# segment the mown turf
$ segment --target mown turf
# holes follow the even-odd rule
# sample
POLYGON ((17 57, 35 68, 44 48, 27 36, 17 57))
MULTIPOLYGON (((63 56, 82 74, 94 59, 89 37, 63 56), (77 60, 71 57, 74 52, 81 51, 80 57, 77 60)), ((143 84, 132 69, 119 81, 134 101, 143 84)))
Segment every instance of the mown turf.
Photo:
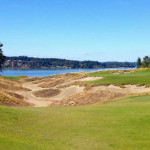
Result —
POLYGON ((18 80, 23 79, 28 77, 26 76, 0 76, 0 79, 15 80, 18 80))
POLYGON ((65 107, 43 108, 14 108, 0 107, 0 149, 5 150, 102 150, 149 150, 150 144, 150 133, 149 135, 150 127, 150 96, 143 96, 139 97, 133 97, 97 105, 90 106, 76 107, 65 107))
POLYGON ((149 70, 136 71, 132 73, 124 74, 114 74, 110 71, 105 72, 101 72, 89 73, 88 76, 101 76, 105 78, 99 80, 91 81, 86 82, 86 83, 97 84, 101 84, 106 85, 110 84, 119 85, 131 84, 144 85, 150 86, 150 70, 148 69, 149 70))

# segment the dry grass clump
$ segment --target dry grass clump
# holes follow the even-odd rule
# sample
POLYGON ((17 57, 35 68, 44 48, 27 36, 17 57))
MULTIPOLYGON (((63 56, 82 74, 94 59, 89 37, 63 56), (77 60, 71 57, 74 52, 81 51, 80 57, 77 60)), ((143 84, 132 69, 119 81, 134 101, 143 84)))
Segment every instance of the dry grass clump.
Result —
POLYGON ((60 94, 60 90, 58 89, 44 89, 46 90, 41 90, 33 92, 34 95, 38 97, 42 97, 47 98, 55 96, 59 94, 60 94))
MULTIPOLYGON (((30 106, 30 104, 24 101, 14 97, 5 93, 1 92, 0 93, 0 105, 5 106, 16 106, 14 107, 21 106, 30 106)), ((18 98, 18 95, 14 95, 17 96, 18 98)))
POLYGON ((36 84, 43 82, 46 82, 52 79, 63 79, 61 78, 66 79, 73 79, 71 78, 76 79, 80 78, 86 73, 79 72, 81 73, 67 73, 55 75, 53 75, 45 77, 30 77, 23 79, 23 81, 28 82, 32 82, 36 84))
POLYGON ((81 81, 75 81, 77 82, 73 82, 72 85, 78 85, 80 87, 84 87, 85 89, 83 90, 89 90, 93 87, 98 85, 93 84, 89 84, 85 82, 81 81))
POLYGON ((6 90, 19 91, 28 91, 29 89, 22 87, 22 83, 18 81, 13 81, 4 79, 0 79, 0 90, 6 90))
POLYGON ((43 80, 40 81, 42 82, 35 82, 38 83, 42 83, 38 86, 44 88, 49 88, 57 86, 58 87, 62 88, 66 87, 71 86, 70 82, 72 82, 76 80, 80 79, 84 77, 83 75, 81 76, 80 74, 76 73, 70 73, 66 74, 54 75, 53 78, 46 78, 43 80), (63 84, 64 83, 66 84, 63 84))
POLYGON ((21 95, 11 91, 2 91, 5 93, 11 96, 20 100, 24 100, 24 96, 21 95))
MULTIPOLYGON (((124 74, 124 73, 133 73, 133 72, 140 71, 139 69, 134 70, 134 69, 127 69, 127 70, 100 70, 100 71, 95 71, 95 72, 93 72, 93 75, 94 73, 112 73, 112 74, 124 74)), ((94 76, 94 75, 93 76, 94 76)))
POLYGON ((43 77, 29 77, 24 79, 21 81, 27 82, 31 82, 43 79, 43 77))
POLYGON ((127 84, 116 84, 118 83, 114 84, 115 83, 111 84, 105 84, 95 83, 97 84, 93 83, 89 83, 81 81, 77 81, 71 84, 74 85, 79 85, 81 87, 85 87, 85 90, 91 90, 92 87, 104 86, 108 86, 111 85, 117 86, 121 88, 125 88, 125 85, 127 84))
POLYGON ((59 89, 66 88, 71 86, 75 84, 72 83, 65 83, 67 84, 59 85, 56 87, 59 89))
POLYGON ((30 90, 21 86, 15 85, 16 84, 12 85, 7 84, 3 83, 0 83, 0 90, 6 90, 19 91, 28 91, 30 90))
POLYGON ((105 91, 97 91, 89 90, 91 91, 86 91, 83 93, 78 94, 74 96, 71 96, 67 98, 62 100, 63 101, 53 101, 53 103, 49 105, 52 106, 76 106, 85 105, 89 105, 97 103, 102 102, 109 100, 123 97, 127 96, 126 94, 122 93, 115 92, 105 91))
POLYGON ((80 72, 76 73, 71 73, 61 74, 62 79, 63 78, 74 79, 75 80, 76 79, 80 79, 85 76, 86 73, 84 72, 80 72))
POLYGON ((124 70, 117 70, 112 73, 114 74, 123 74, 124 72, 124 70))
POLYGON ((29 103, 28 103, 24 101, 24 97, 21 95, 16 93, 18 90, 18 92, 21 91, 29 91, 29 89, 22 87, 22 82, 19 80, 13 80, 1 78, 0 81, 0 105, 7 106, 29 106, 29 103))
POLYGON ((83 78, 86 74, 85 72, 80 72, 76 73, 67 73, 56 75, 54 75, 50 76, 54 79, 60 79, 71 80, 75 80, 83 78))
POLYGON ((82 75, 86 73, 80 72, 77 73, 65 73, 56 75, 52 75, 52 77, 56 79, 59 78, 73 78, 82 76, 82 75))
POLYGON ((28 82, 32 82, 34 84, 42 84, 38 87, 48 88, 56 86, 58 83, 58 85, 63 83, 62 81, 64 80, 64 82, 67 81, 67 82, 73 80, 77 80, 82 78, 85 77, 85 73, 84 72, 81 72, 77 73, 67 73, 55 75, 44 77, 37 77, 27 78, 21 81, 28 82), (50 86, 47 85, 51 84, 50 85, 50 86))
POLYGON ((31 82, 34 84, 38 84, 46 82, 49 82, 54 80, 54 78, 50 78, 46 77, 45 78, 31 82))
POLYGON ((39 87, 45 88, 49 88, 54 87, 57 85, 59 85, 65 82, 67 80, 63 79, 57 79, 53 80, 48 81, 50 82, 45 82, 40 84, 39 87))

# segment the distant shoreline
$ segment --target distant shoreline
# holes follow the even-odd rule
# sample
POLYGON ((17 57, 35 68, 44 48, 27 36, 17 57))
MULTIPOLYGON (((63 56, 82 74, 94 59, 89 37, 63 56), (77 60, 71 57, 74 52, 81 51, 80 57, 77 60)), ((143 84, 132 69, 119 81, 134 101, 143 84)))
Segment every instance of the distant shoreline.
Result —
MULTIPOLYGON (((116 67, 112 68, 114 67, 110 68, 39 68, 41 69, 36 68, 32 69, 32 68, 27 69, 29 68, 25 69, 23 69, 17 68, 19 69, 15 68, 14 69, 12 68, 5 68, 2 70, 57 70, 62 69, 60 70, 73 69, 78 69, 76 70, 81 69, 92 69, 90 70, 94 69, 92 70, 97 69, 102 69, 106 70, 109 69, 107 70, 111 69, 115 69, 116 67)), ((138 67, 117 67, 117 68, 124 69, 135 69, 138 67)))
POLYGON ((24 75, 30 77, 43 77, 53 75, 59 74, 70 73, 85 72, 92 72, 107 70, 122 70, 135 69, 137 68, 107 68, 103 69, 102 68, 98 69, 21 69, 23 70, 15 69, 3 69, 1 73, 0 74, 0 75, 7 76, 20 76, 24 75))

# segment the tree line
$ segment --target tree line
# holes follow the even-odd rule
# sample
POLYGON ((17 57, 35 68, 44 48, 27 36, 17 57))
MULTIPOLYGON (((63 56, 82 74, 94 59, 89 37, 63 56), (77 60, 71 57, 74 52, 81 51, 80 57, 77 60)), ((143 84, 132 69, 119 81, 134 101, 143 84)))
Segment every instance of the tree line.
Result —
POLYGON ((4 68, 7 69, 43 69, 60 68, 86 68, 84 69, 93 68, 115 68, 122 67, 131 68, 136 66, 136 63, 128 62, 107 62, 89 61, 82 61, 70 60, 54 58, 37 58, 24 56, 21 56, 17 57, 6 57, 6 60, 4 64, 4 68))
POLYGON ((142 60, 140 57, 138 57, 137 62, 137 68, 150 68, 150 57, 149 56, 145 56, 142 60))

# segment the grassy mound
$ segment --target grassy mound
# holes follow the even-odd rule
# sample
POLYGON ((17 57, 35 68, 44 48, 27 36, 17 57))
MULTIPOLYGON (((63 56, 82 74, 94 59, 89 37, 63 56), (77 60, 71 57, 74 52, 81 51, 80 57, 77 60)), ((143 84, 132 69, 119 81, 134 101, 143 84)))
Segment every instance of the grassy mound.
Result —
POLYGON ((99 105, 90 106, 70 107, 63 107, 41 108, 12 108, 0 107, 0 149, 5 150, 31 150, 74 150, 92 150, 90 149, 99 150, 134 150, 132 149, 141 150, 148 150, 150 146, 150 136, 149 132, 150 128, 150 96, 143 96, 139 97, 133 97, 115 101, 99 105))
POLYGON ((8 80, 17 81, 22 79, 26 79, 28 77, 26 76, 1 76, 0 74, 0 79, 4 79, 8 80))
POLYGON ((21 95, 11 91, 2 91, 7 94, 20 100, 24 100, 24 97, 21 95))
POLYGON ((29 106, 29 104, 28 103, 24 101, 24 97, 22 95, 15 93, 18 91, 25 91, 30 90, 23 87, 22 86, 22 82, 19 80, 26 78, 26 76, 10 77, 4 76, 0 76, 0 92, 1 90, 0 95, 0 105, 7 106, 29 106))
POLYGON ((117 92, 105 91, 99 90, 101 91, 86 91, 82 93, 80 93, 74 96, 75 95, 66 98, 60 101, 54 101, 49 105, 52 106, 74 106, 89 105, 102 102, 114 99, 121 98, 127 96, 127 94, 117 92))
POLYGON ((29 106, 29 104, 27 102, 23 101, 23 97, 21 95, 14 93, 11 92, 7 94, 5 93, 0 92, 0 105, 7 106, 29 106))
POLYGON ((123 85, 132 84, 141 85, 145 85, 149 87, 150 87, 150 69, 145 69, 141 70, 137 70, 133 71, 130 73, 131 72, 126 73, 125 74, 123 70, 121 73, 117 74, 115 74, 119 72, 113 71, 103 71, 91 73, 87 74, 87 76, 96 76, 94 77, 100 76, 105 78, 99 80, 91 81, 86 82, 86 83, 101 85, 109 85, 111 84, 120 86, 123 85))
POLYGON ((10 77, 0 76, 0 90, 7 90, 18 91, 29 90, 27 89, 22 87, 22 82, 18 79, 22 79, 24 77, 10 77))

